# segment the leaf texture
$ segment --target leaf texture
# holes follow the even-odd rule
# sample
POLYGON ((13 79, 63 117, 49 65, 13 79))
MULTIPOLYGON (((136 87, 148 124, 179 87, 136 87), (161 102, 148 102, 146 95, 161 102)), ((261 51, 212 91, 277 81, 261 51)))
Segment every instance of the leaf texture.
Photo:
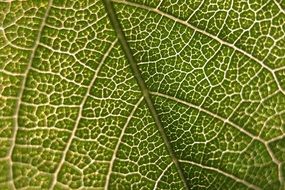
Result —
POLYGON ((281 190, 285 189, 285 27, 285 5, 282 0, 260 0, 250 1, 228 0, 189 0, 184 1, 170 0, 157 1, 147 0, 90 0, 8 1, 0 1, 0 189, 155 189, 256 189, 281 190))

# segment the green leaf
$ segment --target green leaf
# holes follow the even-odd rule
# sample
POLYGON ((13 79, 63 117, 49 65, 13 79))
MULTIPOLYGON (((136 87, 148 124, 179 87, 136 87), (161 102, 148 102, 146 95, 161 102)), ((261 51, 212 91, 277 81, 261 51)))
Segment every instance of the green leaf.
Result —
POLYGON ((228 0, 160 0, 112 0, 77 0, 72 1, 52 0, 25 1, 17 0, 1 0, 0 5, 0 182, 0 189, 93 189, 225 189, 257 189, 280 190, 285 189, 285 13, 285 3, 281 0, 260 0, 250 1, 228 0))

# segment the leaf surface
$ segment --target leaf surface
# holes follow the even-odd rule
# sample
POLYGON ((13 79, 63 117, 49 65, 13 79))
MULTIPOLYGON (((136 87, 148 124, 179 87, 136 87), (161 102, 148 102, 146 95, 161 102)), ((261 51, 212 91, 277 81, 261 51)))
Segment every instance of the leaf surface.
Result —
POLYGON ((0 189, 167 189, 284 189, 285 165, 285 21, 284 3, 280 0, 239 1, 235 0, 218 1, 214 0, 177 1, 173 0, 158 1, 144 0, 105 0, 63 1, 59 0, 41 1, 0 1, 0 189))

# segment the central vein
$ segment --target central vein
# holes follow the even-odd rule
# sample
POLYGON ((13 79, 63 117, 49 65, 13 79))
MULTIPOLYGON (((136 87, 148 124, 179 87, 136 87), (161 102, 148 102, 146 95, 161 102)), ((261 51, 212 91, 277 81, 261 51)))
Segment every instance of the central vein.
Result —
POLYGON ((168 151, 172 159, 172 160, 176 167, 185 187, 185 189, 189 189, 184 175, 176 157, 174 154, 173 150, 169 141, 162 126, 161 122, 153 104, 152 100, 151 100, 149 91, 140 73, 139 69, 128 44, 119 22, 112 3, 110 0, 103 0, 104 5, 108 16, 115 31, 117 35, 118 41, 119 41, 129 63, 130 63, 131 69, 138 84, 141 90, 148 107, 161 135, 168 151))

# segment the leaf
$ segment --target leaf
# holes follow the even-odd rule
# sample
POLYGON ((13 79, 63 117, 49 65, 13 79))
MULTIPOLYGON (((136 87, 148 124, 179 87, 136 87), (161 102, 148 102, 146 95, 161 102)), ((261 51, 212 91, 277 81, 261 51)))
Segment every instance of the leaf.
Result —
POLYGON ((284 1, 277 0, 240 1, 236 0, 184 1, 167 0, 163 1, 137 0, 129 1, 117 0, 49 1, 10 1, 0 1, 0 118, 0 189, 226 189, 284 189, 285 165, 285 30, 284 1))

